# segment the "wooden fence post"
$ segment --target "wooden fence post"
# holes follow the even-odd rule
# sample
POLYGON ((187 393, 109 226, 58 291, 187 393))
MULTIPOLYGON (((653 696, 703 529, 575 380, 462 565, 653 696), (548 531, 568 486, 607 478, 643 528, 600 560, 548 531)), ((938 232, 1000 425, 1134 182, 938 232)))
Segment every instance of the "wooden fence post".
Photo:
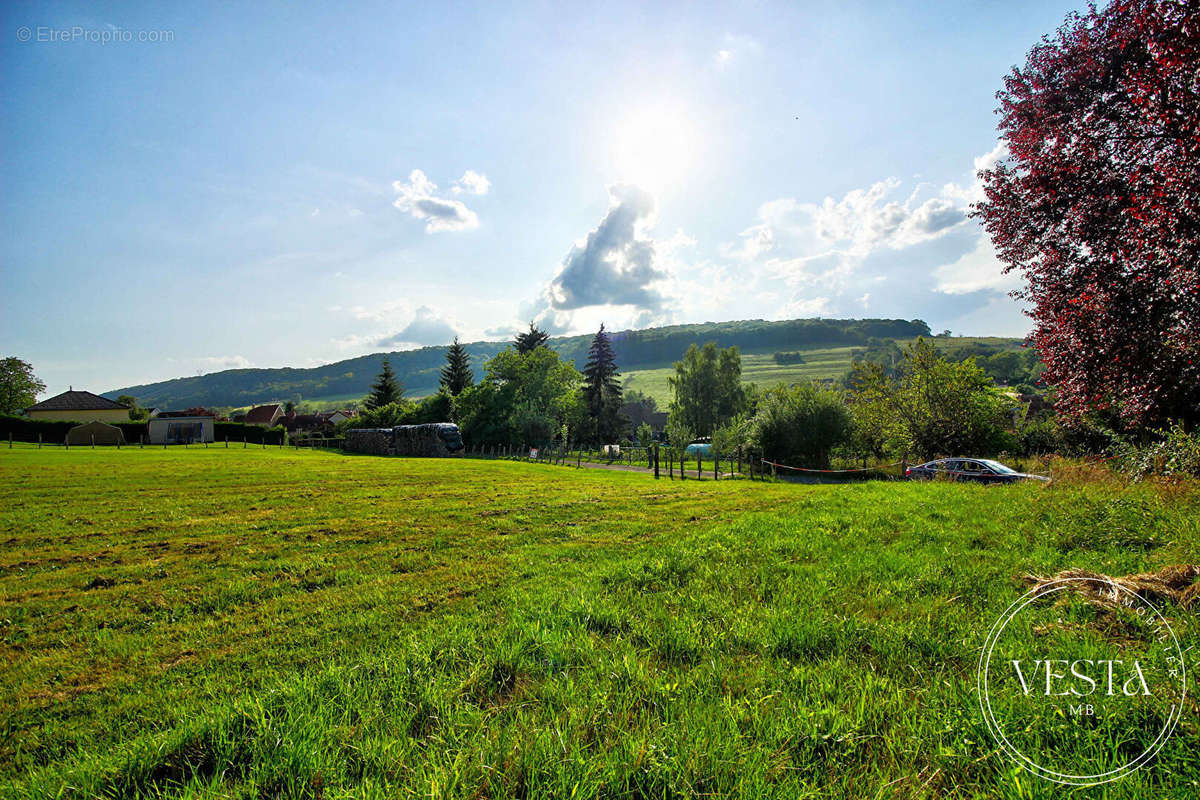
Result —
POLYGON ((719 480, 719 454, 714 454, 714 481, 719 480))
POLYGON ((652 451, 652 455, 654 474, 656 480, 660 478, 659 463, 659 449, 657 444, 655 444, 652 451))
POLYGON ((702 480, 702 455, 698 448, 697 453, 697 480, 702 480))
POLYGON ((42 445, 42 435, 39 431, 38 440, 38 448, 41 449, 42 445))

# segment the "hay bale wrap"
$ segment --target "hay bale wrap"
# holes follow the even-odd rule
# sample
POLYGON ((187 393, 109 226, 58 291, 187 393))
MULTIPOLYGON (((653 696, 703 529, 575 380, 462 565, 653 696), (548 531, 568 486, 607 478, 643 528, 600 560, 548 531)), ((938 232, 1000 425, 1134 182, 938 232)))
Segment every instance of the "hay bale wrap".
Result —
POLYGON ((463 449, 462 436, 457 425, 450 423, 432 423, 417 425, 406 425, 398 426, 393 429, 395 454, 403 456, 441 457, 458 455, 463 449))
POLYGON ((404 425, 391 428, 363 429, 351 429, 346 432, 344 447, 347 451, 384 455, 428 457, 446 457, 460 454, 463 449, 461 433, 456 425, 449 423, 431 423, 418 425, 404 425))
POLYGON ((351 429, 346 431, 343 446, 346 451, 379 455, 393 455, 393 437, 391 428, 376 428, 374 429, 351 429))

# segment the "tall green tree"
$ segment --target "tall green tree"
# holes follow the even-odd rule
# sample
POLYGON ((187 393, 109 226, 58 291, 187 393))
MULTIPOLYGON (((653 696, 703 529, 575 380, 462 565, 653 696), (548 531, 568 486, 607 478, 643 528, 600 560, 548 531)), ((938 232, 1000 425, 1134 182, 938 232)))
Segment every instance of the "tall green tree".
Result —
POLYGON ((891 451, 905 451, 923 457, 993 454, 1014 444, 1008 429, 1013 425, 1013 404, 996 389, 992 380, 976 363, 973 356, 957 363, 947 360, 926 340, 922 338, 907 349, 900 378, 892 378, 876 365, 859 363, 851 380, 855 419, 866 429, 859 435, 874 442, 885 441, 891 451))
POLYGON ((578 430, 585 415, 579 389, 582 377, 574 365, 549 348, 539 347, 524 355, 507 348, 485 364, 485 377, 478 383, 464 390, 455 401, 455 409, 464 439, 470 446, 487 445, 524 445, 542 446, 550 444, 566 425, 571 430, 578 430))
POLYGON ((450 395, 456 397, 465 389, 474 383, 474 375, 470 365, 470 358, 465 348, 459 341, 457 336, 447 351, 446 357, 447 363, 442 369, 440 379, 440 386, 450 395))
POLYGON ((719 351, 714 342, 708 342, 701 348, 692 343, 681 361, 674 363, 675 375, 667 378, 675 396, 670 407, 670 417, 685 425, 699 436, 710 436, 715 429, 741 412, 746 406, 746 393, 741 384, 740 349, 734 346, 719 351))
POLYGON ((124 393, 116 398, 116 402, 129 408, 128 414, 131 421, 142 421, 148 418, 148 410, 140 408, 135 397, 124 393))
POLYGON ((583 397, 591 428, 589 438, 598 443, 613 443, 622 439, 628 420, 620 414, 623 401, 621 384, 616 359, 609 336, 602 325, 593 339, 589 352, 588 360, 583 371, 584 378, 583 397))
POLYGON ((382 370, 371 387, 371 391, 364 401, 364 406, 369 410, 376 409, 386 405, 399 402, 402 397, 404 390, 396 378, 390 364, 389 358, 383 358, 382 370))
POLYGON ((549 334, 545 331, 538 329, 533 321, 530 321, 528 331, 520 333, 514 338, 514 346, 518 355, 524 355, 529 353, 540 347, 546 347, 549 339, 549 334))
POLYGON ((8 357, 0 361, 0 413, 9 414, 17 414, 26 408, 35 404, 37 395, 46 389, 45 384, 34 375, 32 365, 16 357, 8 357))

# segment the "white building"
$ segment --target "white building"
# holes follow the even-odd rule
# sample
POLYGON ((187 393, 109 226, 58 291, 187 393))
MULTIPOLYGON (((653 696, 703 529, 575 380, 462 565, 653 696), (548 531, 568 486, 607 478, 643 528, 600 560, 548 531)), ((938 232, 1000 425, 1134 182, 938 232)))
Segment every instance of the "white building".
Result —
POLYGON ((172 416, 160 415, 148 421, 148 435, 151 444, 188 444, 214 442, 214 418, 210 416, 172 416))

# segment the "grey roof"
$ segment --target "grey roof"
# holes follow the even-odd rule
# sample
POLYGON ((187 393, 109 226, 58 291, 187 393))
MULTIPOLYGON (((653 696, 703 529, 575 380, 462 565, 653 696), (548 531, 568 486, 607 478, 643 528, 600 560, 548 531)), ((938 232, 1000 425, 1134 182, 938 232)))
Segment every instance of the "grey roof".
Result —
POLYGON ((71 390, 47 399, 30 407, 26 411, 82 411, 127 409, 129 407, 87 391, 77 391, 71 390))

